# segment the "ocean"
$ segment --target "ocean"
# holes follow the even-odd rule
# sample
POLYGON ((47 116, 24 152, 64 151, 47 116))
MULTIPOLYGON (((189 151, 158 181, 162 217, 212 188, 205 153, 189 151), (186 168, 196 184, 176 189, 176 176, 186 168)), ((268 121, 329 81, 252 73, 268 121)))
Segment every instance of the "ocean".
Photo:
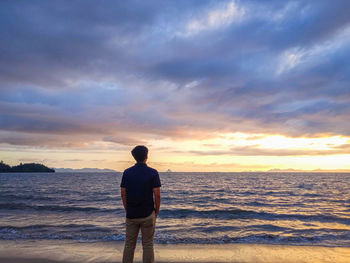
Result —
MULTIPOLYGON (((162 184, 162 202, 155 235, 155 244, 221 244, 238 243, 350 247, 350 174, 342 173, 160 173, 162 184)), ((92 243, 122 241, 126 238, 124 229, 125 215, 120 197, 120 189, 121 173, 27 173, 25 174, 0 174, 0 240, 68 240, 79 243, 92 243)))

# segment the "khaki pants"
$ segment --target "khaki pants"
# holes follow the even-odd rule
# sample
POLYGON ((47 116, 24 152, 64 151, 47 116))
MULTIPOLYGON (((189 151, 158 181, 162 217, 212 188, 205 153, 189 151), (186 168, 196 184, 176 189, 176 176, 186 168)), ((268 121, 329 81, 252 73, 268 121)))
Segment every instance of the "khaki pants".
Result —
POLYGON ((154 240, 155 222, 156 220, 154 211, 150 216, 143 218, 130 219, 126 218, 126 237, 124 250, 123 255, 123 263, 133 263, 134 253, 135 249, 139 231, 141 227, 143 254, 143 263, 153 263, 154 261, 153 238, 154 240))

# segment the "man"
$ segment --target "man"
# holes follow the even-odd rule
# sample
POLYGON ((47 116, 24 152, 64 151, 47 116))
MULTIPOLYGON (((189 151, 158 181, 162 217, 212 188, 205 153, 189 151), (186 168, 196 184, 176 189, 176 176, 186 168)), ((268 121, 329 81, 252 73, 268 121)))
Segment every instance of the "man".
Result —
POLYGON ((147 166, 146 162, 148 158, 148 149, 144 146, 136 146, 131 152, 137 163, 133 166, 125 170, 122 177, 121 186, 121 195, 124 207, 126 211, 126 237, 123 255, 123 263, 132 263, 133 261, 136 244, 139 231, 141 228, 143 252, 143 263, 154 263, 154 256, 153 243, 156 219, 159 213, 161 199, 160 190, 161 184, 158 172, 154 169, 147 166))

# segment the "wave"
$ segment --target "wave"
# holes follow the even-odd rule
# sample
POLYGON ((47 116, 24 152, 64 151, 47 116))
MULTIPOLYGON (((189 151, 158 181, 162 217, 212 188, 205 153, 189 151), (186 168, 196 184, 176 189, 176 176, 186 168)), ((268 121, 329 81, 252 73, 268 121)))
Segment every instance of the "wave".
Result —
MULTIPOLYGON (((39 194, 37 195, 33 195, 27 194, 29 195, 21 194, 14 194, 0 193, 0 201, 32 201, 53 201, 57 200, 58 197, 53 197, 43 196, 39 194)), ((74 199, 70 198, 70 200, 72 200, 76 202, 100 202, 104 201, 111 202, 116 202, 121 200, 120 197, 114 197, 109 195, 111 194, 107 193, 100 193, 98 194, 103 196, 101 197, 97 196, 92 193, 89 193, 89 195, 82 198, 74 199)), ((71 195, 72 193, 73 192, 68 192, 63 195, 64 196, 71 195)), ((57 192, 56 191, 55 195, 59 196, 57 192)), ((78 194, 82 194, 79 192, 75 193, 78 194)))
POLYGON ((56 199, 54 198, 53 198, 45 196, 26 195, 20 194, 21 195, 15 194, 7 194, 1 193, 0 196, 0 202, 1 200, 8 201, 27 200, 38 201, 52 201, 56 199))
POLYGON ((275 234, 255 234, 249 235, 250 234, 238 237, 233 237, 226 235, 220 236, 213 238, 190 238, 178 237, 167 235, 162 236, 158 237, 156 235, 155 240, 157 243, 174 244, 221 244, 238 243, 261 244, 269 244, 292 245, 313 245, 317 246, 321 245, 326 246, 340 246, 349 247, 350 243, 349 238, 350 238, 350 234, 340 236, 327 234, 323 235, 307 236, 287 236, 275 234))
MULTIPOLYGON (((248 219, 277 220, 297 220, 307 222, 323 222, 338 223, 350 225, 349 217, 342 217, 333 215, 315 214, 282 214, 239 209, 234 209, 218 210, 220 209, 208 210, 182 209, 162 209, 159 217, 165 219, 169 218, 173 219, 190 218, 205 218, 229 220, 238 219, 248 219)), ((107 213, 124 214, 124 209, 120 208, 109 208, 89 207, 58 205, 32 205, 24 203, 0 203, 0 210, 29 210, 55 212, 66 212, 71 213, 76 212, 99 213, 107 213)))
POLYGON ((348 218, 320 214, 320 215, 293 214, 282 214, 263 212, 258 212, 250 210, 237 209, 225 210, 202 210, 180 209, 162 209, 160 215, 161 218, 209 218, 230 220, 233 219, 252 219, 275 220, 296 220, 310 222, 308 221, 325 222, 335 222, 350 225, 350 222, 348 218))
POLYGON ((105 208, 87 207, 72 206, 54 205, 31 205, 23 203, 0 203, 0 210, 4 209, 5 210, 28 210, 45 211, 66 212, 102 212, 106 213, 110 212, 114 213, 119 212, 121 213, 125 210, 120 208, 109 209, 105 208))
POLYGON ((32 230, 53 229, 70 229, 70 230, 74 229, 78 229, 82 231, 88 231, 92 229, 96 231, 105 231, 109 229, 109 228, 104 227, 100 227, 92 224, 76 224, 58 225, 38 224, 34 224, 36 225, 16 226, 6 225, 0 226, 0 233, 5 232, 10 229, 11 231, 32 230))
POLYGON ((247 206, 251 206, 264 207, 273 207, 276 205, 272 204, 264 203, 257 201, 254 201, 246 203, 247 206))
MULTIPOLYGON (((213 244, 236 243, 286 244, 295 245, 312 245, 339 246, 350 247, 350 231, 344 231, 340 233, 331 233, 327 231, 317 234, 315 232, 307 234, 294 233, 294 235, 289 233, 276 233, 242 234, 238 231, 229 234, 221 233, 216 233, 214 237, 196 237, 193 235, 190 237, 175 233, 171 233, 164 231, 157 231, 155 237, 155 243, 162 244, 213 244)), ((122 231, 118 232, 108 228, 101 228, 91 225, 86 225, 92 229, 85 231, 80 231, 84 225, 66 225, 60 230, 50 233, 46 231, 41 232, 37 231, 28 232, 24 231, 30 229, 29 227, 15 227, 7 226, 0 227, 0 240, 61 240, 74 240, 84 242, 125 241, 125 236, 122 231), (80 229, 79 231, 73 231, 72 227, 80 229), (66 228, 68 231, 61 231, 66 228)), ((38 228, 45 226, 46 229, 48 225, 37 225, 38 228)))

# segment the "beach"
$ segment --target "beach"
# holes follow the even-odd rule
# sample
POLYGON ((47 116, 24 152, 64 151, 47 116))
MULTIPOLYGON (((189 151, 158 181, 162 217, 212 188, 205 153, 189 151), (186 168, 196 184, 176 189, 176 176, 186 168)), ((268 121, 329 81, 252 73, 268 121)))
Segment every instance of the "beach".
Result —
MULTIPOLYGON (((224 244, 220 245, 190 244, 183 244, 171 245, 157 244, 155 247, 156 262, 199 262, 212 263, 216 262, 259 263, 274 263, 278 262, 291 263, 348 263, 350 258, 350 248, 342 247, 300 246, 291 246, 251 244, 224 244)), ((81 263, 85 262, 96 263, 121 262, 123 246, 123 242, 103 242, 98 244, 55 241, 27 241, 0 241, 0 263, 81 263)), ((142 255, 141 244, 138 243, 135 255, 135 262, 141 262, 142 255)))

